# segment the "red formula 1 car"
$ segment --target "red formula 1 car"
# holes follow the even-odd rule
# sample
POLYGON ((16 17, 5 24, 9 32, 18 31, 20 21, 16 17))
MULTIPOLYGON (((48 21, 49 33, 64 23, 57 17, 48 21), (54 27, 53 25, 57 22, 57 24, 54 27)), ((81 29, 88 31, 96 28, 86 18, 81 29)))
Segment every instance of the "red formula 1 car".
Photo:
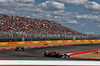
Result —
POLYGON ((24 47, 23 46, 19 46, 15 48, 15 51, 24 51, 24 47))
POLYGON ((67 54, 61 54, 57 52, 53 51, 55 52, 46 51, 44 54, 45 57, 54 57, 63 58, 67 58, 67 54))

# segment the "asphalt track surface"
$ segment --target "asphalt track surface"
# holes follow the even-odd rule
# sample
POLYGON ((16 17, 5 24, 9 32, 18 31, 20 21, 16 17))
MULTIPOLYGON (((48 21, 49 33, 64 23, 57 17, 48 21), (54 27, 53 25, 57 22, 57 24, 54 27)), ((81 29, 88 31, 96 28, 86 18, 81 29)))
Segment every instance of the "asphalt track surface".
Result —
MULTIPOLYGON (((47 51, 55 51, 63 54, 64 53, 70 53, 84 51, 98 49, 100 49, 100 44, 89 44, 85 45, 74 45, 62 46, 50 47, 36 48, 25 48, 25 51, 15 51, 15 49, 12 49, 0 50, 0 59, 5 59, 20 60, 78 60, 80 59, 76 59, 62 58, 48 57, 44 57, 44 52, 47 51)), ((82 59, 81 60, 85 60, 83 59, 82 59)))

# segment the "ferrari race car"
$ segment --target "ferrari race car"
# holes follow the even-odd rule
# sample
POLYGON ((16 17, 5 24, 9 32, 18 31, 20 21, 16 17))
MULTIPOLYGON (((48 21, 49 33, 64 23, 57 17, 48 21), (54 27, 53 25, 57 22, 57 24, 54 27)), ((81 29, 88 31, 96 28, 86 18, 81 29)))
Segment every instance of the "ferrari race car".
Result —
POLYGON ((61 54, 57 52, 53 51, 55 52, 46 51, 44 54, 45 57, 52 57, 63 58, 67 58, 67 54, 61 54))
POLYGON ((24 47, 23 46, 19 46, 15 48, 15 51, 24 51, 24 47))

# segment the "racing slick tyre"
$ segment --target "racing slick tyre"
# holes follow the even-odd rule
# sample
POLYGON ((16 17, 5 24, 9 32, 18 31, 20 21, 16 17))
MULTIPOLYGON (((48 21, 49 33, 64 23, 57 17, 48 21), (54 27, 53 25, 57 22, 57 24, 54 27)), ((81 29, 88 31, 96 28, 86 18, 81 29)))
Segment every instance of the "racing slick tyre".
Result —
POLYGON ((17 51, 18 48, 16 47, 15 51, 17 51))
POLYGON ((57 57, 60 58, 63 56, 59 54, 58 53, 57 57))
POLYGON ((49 54, 50 53, 46 52, 44 54, 45 58, 47 56, 49 56, 49 54))
POLYGON ((24 51, 24 47, 23 46, 22 51, 24 51))

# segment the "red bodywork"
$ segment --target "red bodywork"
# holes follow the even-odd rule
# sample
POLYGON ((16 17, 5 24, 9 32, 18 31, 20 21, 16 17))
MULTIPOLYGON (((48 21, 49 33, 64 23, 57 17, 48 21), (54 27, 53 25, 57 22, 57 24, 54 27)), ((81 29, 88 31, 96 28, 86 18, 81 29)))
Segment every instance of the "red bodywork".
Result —
POLYGON ((55 52, 57 53, 53 52, 49 52, 49 54, 53 56, 56 55, 61 54, 59 53, 55 52))
POLYGON ((18 47, 21 52, 21 48, 23 47, 18 47))
POLYGON ((24 51, 24 47, 20 46, 16 47, 15 51, 24 51))
POLYGON ((67 58, 67 55, 65 54, 61 54, 57 52, 53 52, 47 51, 44 53, 44 56, 53 57, 66 58, 67 58))
POLYGON ((57 52, 48 52, 48 55, 54 57, 62 57, 63 55, 57 52))

